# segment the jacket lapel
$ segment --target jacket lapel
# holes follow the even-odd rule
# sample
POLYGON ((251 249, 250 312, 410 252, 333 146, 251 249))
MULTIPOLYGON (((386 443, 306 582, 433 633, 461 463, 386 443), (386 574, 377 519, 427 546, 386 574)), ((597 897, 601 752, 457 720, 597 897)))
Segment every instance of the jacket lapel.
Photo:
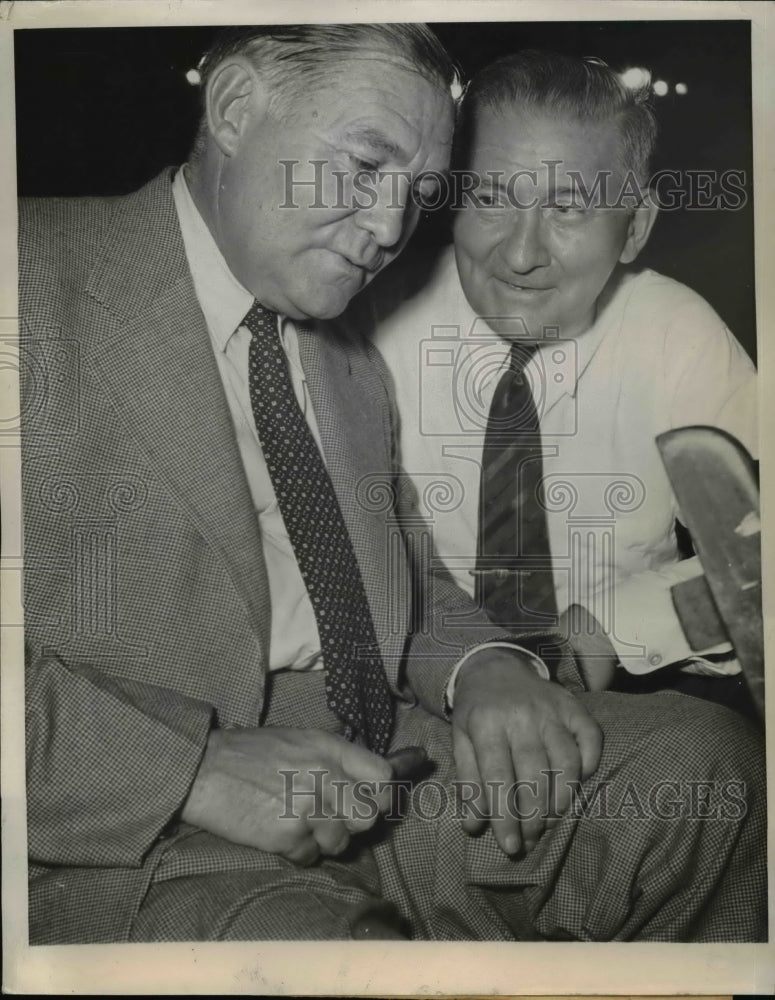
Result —
POLYGON ((211 547, 220 557, 243 600, 268 661, 270 609, 268 584, 257 522, 220 377, 205 324, 189 274, 171 192, 171 176, 167 172, 123 203, 98 265, 92 273, 86 290, 111 314, 105 325, 109 330, 89 352, 87 359, 153 469, 211 547))

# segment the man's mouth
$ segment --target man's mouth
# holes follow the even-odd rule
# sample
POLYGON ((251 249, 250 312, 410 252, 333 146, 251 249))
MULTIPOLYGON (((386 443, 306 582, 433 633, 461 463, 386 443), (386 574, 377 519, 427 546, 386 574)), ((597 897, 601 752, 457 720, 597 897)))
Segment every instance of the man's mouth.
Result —
POLYGON ((521 293, 531 293, 536 294, 550 291, 552 286, 541 286, 533 284, 516 282, 508 279, 498 278, 499 282, 521 293))
POLYGON ((362 270, 373 273, 379 270, 381 266, 383 258, 383 253, 378 254, 363 258, 357 257, 352 257, 348 255, 342 254, 345 260, 353 266, 362 270))

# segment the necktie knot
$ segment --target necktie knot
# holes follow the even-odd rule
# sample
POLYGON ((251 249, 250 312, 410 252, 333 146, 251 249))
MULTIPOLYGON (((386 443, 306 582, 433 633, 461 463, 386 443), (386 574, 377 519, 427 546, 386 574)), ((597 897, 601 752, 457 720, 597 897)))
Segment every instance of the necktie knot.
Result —
POLYGON ((266 308, 254 300, 242 323, 251 333, 255 337, 261 338, 269 334, 274 334, 277 329, 277 322, 278 314, 266 308))
POLYGON ((524 376, 524 372, 528 364, 532 358, 537 352, 540 345, 536 342, 513 341, 509 357, 508 370, 514 376, 524 376))
POLYGON ((504 388, 506 392, 510 392, 510 386, 522 386, 527 384, 525 372, 529 363, 538 350, 538 343, 516 341, 512 345, 507 368, 504 388))
POLYGON ((500 435, 509 438, 538 432, 538 419, 532 391, 531 382, 525 375, 525 368, 540 346, 536 343, 516 341, 512 345, 507 367, 497 384, 492 400, 488 422, 488 433, 492 436, 500 435))

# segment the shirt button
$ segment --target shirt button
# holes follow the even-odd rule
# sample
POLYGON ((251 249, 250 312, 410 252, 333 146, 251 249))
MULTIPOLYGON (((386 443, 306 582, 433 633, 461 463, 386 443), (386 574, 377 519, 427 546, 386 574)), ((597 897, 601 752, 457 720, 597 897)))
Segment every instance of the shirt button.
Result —
POLYGON ((649 663, 653 666, 657 666, 662 663, 663 658, 660 654, 656 653, 649 656, 649 663))

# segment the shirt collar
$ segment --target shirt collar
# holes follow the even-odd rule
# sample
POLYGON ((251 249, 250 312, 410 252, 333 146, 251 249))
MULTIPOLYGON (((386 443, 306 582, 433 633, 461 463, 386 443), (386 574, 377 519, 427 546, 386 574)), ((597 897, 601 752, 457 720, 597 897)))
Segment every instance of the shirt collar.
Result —
POLYGON ((575 339, 576 343, 576 363, 573 373, 564 389, 570 396, 575 397, 579 380, 595 355, 614 319, 614 310, 610 308, 613 297, 613 292, 618 282, 618 275, 616 271, 599 297, 597 303, 596 317, 591 327, 575 339))
MULTIPOLYGON (((610 297, 605 290, 601 297, 597 314, 592 326, 582 334, 575 338, 575 364, 568 369, 567 375, 555 391, 549 386, 549 394, 555 398, 565 394, 575 398, 579 380, 599 347, 609 323, 607 304, 610 297)), ((471 347, 489 334, 494 338, 498 336, 488 328, 485 319, 476 315, 463 295, 461 294, 461 314, 465 315, 465 323, 460 327, 468 332, 466 338, 471 347)), ((491 360, 501 352, 502 356, 499 366, 489 365, 480 382, 481 387, 488 386, 501 376, 508 366, 511 343, 503 339, 495 352, 488 352, 491 360)), ((550 354, 564 341, 560 332, 555 339, 550 337, 540 344, 535 357, 528 362, 528 366, 533 366, 540 369, 544 367, 540 359, 550 354)))
POLYGON ((180 223, 182 236, 195 290, 214 344, 218 350, 225 351, 228 341, 241 324, 254 300, 252 294, 241 285, 233 275, 193 200, 181 168, 177 172, 173 182, 173 196, 180 223))

